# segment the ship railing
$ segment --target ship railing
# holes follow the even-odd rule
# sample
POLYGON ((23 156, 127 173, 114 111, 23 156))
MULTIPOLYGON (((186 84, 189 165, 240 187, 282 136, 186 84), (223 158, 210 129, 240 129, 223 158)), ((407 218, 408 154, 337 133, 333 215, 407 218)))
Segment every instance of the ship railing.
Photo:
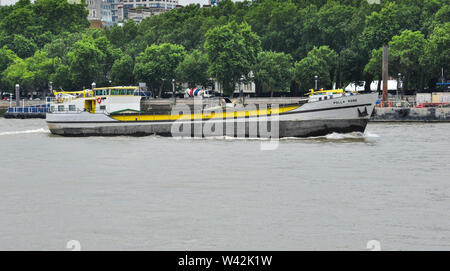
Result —
POLYGON ((38 105, 34 106, 18 107, 12 107, 8 108, 8 113, 25 113, 29 114, 38 113, 44 113, 49 112, 49 108, 45 105, 38 105))

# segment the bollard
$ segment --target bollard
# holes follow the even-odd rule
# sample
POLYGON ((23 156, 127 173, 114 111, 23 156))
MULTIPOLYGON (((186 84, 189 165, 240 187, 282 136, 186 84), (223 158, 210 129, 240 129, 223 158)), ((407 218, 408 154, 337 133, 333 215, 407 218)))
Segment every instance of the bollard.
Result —
POLYGON ((19 84, 16 84, 15 87, 15 93, 16 107, 19 107, 20 105, 20 88, 19 84))

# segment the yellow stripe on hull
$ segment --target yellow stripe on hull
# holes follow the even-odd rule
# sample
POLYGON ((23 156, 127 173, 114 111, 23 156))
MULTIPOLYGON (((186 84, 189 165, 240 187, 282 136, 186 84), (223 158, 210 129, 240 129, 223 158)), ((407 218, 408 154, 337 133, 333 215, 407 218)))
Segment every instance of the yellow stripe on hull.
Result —
POLYGON ((146 121, 164 121, 187 120, 197 120, 220 119, 224 119, 239 117, 245 117, 266 116, 272 114, 279 114, 293 110, 298 108, 299 104, 294 106, 290 106, 277 108, 262 109, 243 111, 221 112, 220 113, 214 112, 209 113, 205 112, 197 114, 188 114, 170 115, 166 114, 162 115, 141 115, 137 114, 127 115, 113 115, 109 117, 123 122, 146 121))

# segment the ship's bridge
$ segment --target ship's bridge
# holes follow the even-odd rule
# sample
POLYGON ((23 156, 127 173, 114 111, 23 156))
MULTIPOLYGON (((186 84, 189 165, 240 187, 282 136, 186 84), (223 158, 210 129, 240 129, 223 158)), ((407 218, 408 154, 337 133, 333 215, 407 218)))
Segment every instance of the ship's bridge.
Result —
POLYGON ((73 113, 82 112, 110 114, 119 111, 127 110, 136 111, 140 111, 140 103, 141 97, 139 91, 139 87, 127 87, 121 86, 119 87, 106 87, 90 89, 86 89, 81 91, 71 92, 55 92, 55 102, 50 111, 55 113, 66 112, 73 113))

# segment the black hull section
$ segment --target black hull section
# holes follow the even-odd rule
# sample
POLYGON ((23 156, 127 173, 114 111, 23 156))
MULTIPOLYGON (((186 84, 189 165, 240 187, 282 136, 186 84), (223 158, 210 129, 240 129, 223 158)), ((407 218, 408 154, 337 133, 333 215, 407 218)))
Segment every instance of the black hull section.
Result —
POLYGON ((334 132, 339 133, 364 132, 369 119, 353 119, 351 120, 314 120, 298 121, 284 120, 267 124, 255 123, 249 124, 249 122, 243 123, 235 123, 221 126, 206 126, 206 123, 192 123, 190 129, 188 124, 184 132, 182 128, 177 130, 177 133, 172 133, 172 123, 154 123, 150 124, 146 123, 124 124, 118 123, 111 126, 103 125, 99 122, 97 126, 85 127, 81 124, 76 127, 71 127, 62 123, 57 123, 49 125, 50 131, 55 135, 81 137, 84 136, 145 136, 149 135, 195 137, 212 137, 223 136, 243 138, 265 138, 302 137, 323 136, 334 132))

